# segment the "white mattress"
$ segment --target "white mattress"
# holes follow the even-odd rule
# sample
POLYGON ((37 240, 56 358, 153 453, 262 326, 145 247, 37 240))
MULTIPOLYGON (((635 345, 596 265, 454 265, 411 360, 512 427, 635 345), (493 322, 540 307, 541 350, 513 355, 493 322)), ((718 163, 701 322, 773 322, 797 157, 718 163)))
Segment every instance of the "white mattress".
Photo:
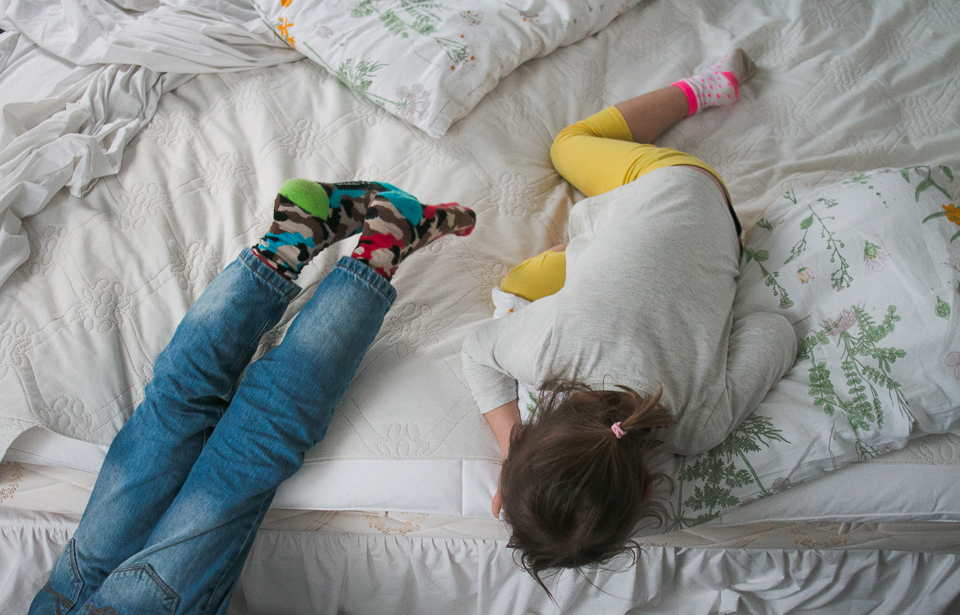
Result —
MULTIPOLYGON (((957 5, 949 0, 932 0, 923 8, 793 0, 783 5, 729 0, 702 5, 694 2, 650 2, 628 12, 594 37, 518 68, 442 139, 433 139, 358 98, 320 68, 305 61, 240 73, 201 76, 161 97, 156 116, 127 149, 120 172, 101 181, 82 199, 60 192, 43 211, 25 220, 32 255, 0 292, 0 433, 4 447, 36 425, 104 447, 140 400, 154 359, 201 290, 243 247, 254 244, 267 226, 273 194, 284 179, 297 176, 328 180, 379 179, 399 185, 427 202, 456 200, 479 211, 477 230, 467 240, 442 241, 408 261, 394 280, 400 296, 339 409, 324 442, 308 454, 305 468, 282 488, 276 504, 288 507, 411 510, 483 517, 495 487, 499 449, 470 397, 458 359, 461 341, 473 325, 492 314, 490 290, 515 263, 563 240, 568 211, 580 197, 552 169, 547 154, 553 135, 566 125, 607 105, 686 76, 736 45, 749 49, 761 69, 733 108, 702 113, 670 130, 660 142, 701 157, 725 177, 743 223, 749 228, 773 199, 792 187, 825 185, 870 168, 933 164, 960 166, 960 82, 942 67, 960 63, 957 5)), ((260 351, 278 342, 286 326, 343 249, 319 257, 301 278, 305 291, 260 351)), ((957 507, 936 511, 943 498, 935 491, 919 515, 954 515, 957 507)), ((65 462, 81 468, 92 463, 81 455, 65 462)), ((833 511, 811 505, 811 515, 830 516, 833 511)), ((36 462, 44 450, 25 448, 36 462)))
MULTIPOLYGON (((960 521, 960 437, 948 434, 915 439, 904 449, 852 466, 728 512, 708 525, 734 526, 762 522, 801 522, 960 521)), ((441 489, 468 481, 494 480, 491 468, 481 462, 459 464, 460 475, 446 474, 426 462, 407 461, 385 466, 366 460, 345 460, 320 464, 310 464, 280 488, 272 508, 294 510, 396 512, 425 513, 438 516, 460 516, 460 512, 447 504, 461 498, 465 506, 486 513, 490 506, 484 491, 448 494, 441 489), (378 489, 356 489, 353 478, 362 474, 385 494, 379 499, 369 496, 378 489), (414 482, 426 472, 433 471, 433 483, 428 487, 414 482), (396 496, 397 492, 408 492, 407 500, 396 496)), ((43 495, 28 496, 12 504, 20 508, 78 514, 84 509, 88 492, 83 488, 78 492, 70 489, 78 483, 91 485, 106 452, 106 447, 69 439, 37 427, 24 433, 11 445, 5 457, 6 461, 77 470, 86 473, 90 478, 78 478, 78 474, 50 474, 50 487, 56 495, 51 498, 44 484, 43 495)), ((490 520, 489 513, 472 516, 490 520)))

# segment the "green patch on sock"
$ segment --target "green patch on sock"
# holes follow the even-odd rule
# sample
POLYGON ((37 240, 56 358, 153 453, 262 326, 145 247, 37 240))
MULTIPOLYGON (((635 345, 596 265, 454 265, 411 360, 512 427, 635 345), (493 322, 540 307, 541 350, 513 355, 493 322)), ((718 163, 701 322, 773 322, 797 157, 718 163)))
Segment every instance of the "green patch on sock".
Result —
POLYGON ((327 219, 330 207, 328 195, 323 187, 315 181, 304 179, 292 179, 285 182, 280 189, 279 194, 289 200, 308 213, 323 220, 327 219))

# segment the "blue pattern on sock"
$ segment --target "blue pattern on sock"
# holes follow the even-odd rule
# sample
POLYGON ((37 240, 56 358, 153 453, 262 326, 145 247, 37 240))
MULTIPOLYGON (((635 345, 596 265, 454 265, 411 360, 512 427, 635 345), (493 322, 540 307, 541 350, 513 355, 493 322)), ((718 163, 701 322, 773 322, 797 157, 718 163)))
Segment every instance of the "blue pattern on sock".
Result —
POLYGON ((364 196, 364 190, 350 189, 341 189, 337 187, 334 187, 329 200, 330 202, 330 206, 334 208, 339 208, 342 197, 347 196, 353 198, 358 198, 364 196))
POLYGON ((312 250, 316 245, 313 237, 305 237, 299 232, 293 233, 286 232, 279 234, 267 233, 261 241, 260 247, 271 252, 276 253, 278 247, 289 245, 298 245, 302 244, 312 250))
POLYGON ((412 224, 416 225, 421 221, 423 214, 422 206, 418 199, 412 195, 392 185, 385 182, 376 182, 380 185, 389 189, 379 195, 389 200, 412 224))

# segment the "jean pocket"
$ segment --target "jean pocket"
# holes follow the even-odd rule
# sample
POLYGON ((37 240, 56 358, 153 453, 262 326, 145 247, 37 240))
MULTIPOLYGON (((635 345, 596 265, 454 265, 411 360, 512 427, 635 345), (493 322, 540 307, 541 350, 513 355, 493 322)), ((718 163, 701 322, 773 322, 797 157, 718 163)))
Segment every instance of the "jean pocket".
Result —
POLYGON ((118 568, 111 573, 103 584, 86 606, 88 613, 119 615, 138 615, 144 613, 160 615, 171 615, 175 613, 181 597, 168 585, 160 577, 149 564, 138 564, 130 566, 118 568))
POLYGON ((70 539, 65 546, 64 550, 56 562, 51 572, 49 580, 43 587, 35 600, 30 612, 44 612, 57 613, 69 611, 76 603, 80 595, 83 585, 76 559, 75 544, 74 540, 70 539))

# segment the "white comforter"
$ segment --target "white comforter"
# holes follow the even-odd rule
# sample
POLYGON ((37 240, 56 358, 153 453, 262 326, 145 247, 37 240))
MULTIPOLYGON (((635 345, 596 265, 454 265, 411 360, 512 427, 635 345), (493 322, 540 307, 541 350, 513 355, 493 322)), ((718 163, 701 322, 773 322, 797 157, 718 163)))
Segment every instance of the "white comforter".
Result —
MULTIPOLYGON (((27 428, 39 425, 74 438, 106 445, 138 402, 156 356, 195 297, 227 262, 264 232, 275 191, 284 179, 297 176, 338 180, 373 178, 392 182, 428 201, 459 201, 479 211, 478 230, 464 241, 442 241, 413 259, 395 278, 400 296, 340 408, 324 442, 309 455, 306 469, 282 487, 277 504, 319 508, 372 508, 486 515, 500 454, 466 387, 457 354, 468 329, 491 314, 490 291, 513 264, 565 239, 567 212, 580 197, 552 170, 547 154, 553 135, 569 123, 610 104, 692 73, 737 44, 750 50, 761 69, 733 108, 707 111, 667 132, 661 143, 699 155, 725 177, 745 226, 757 222, 765 206, 792 187, 826 185, 872 168, 945 164, 959 169, 960 83, 941 67, 960 63, 957 3, 933 0, 920 12, 907 7, 794 0, 782 6, 732 0, 712 3, 653 1, 625 13, 599 34, 518 68, 442 139, 433 139, 356 96, 322 69, 306 61, 242 72, 202 76, 159 98, 155 117, 128 146, 118 175, 104 179, 82 198, 60 191, 46 208, 23 221, 27 259, 0 290, 0 451, 27 428)), ((286 325, 337 256, 331 252, 301 278, 307 290, 282 323, 286 325)), ((122 159, 113 145, 131 138, 132 127, 98 144, 122 159)), ((66 169, 53 174, 66 184, 78 167, 70 156, 66 169)), ((268 335, 264 348, 279 341, 283 329, 268 335)))
POLYGON ((65 187, 76 197, 83 196, 97 179, 118 172, 126 145, 153 118, 160 96, 200 73, 250 69, 298 59, 262 22, 249 4, 240 0, 207 0, 200 2, 133 0, 114 4, 106 0, 47 2, 1 0, 0 5, 0 28, 10 31, 0 35, 0 287, 30 255, 29 243, 21 221, 43 209, 57 191, 65 187))

